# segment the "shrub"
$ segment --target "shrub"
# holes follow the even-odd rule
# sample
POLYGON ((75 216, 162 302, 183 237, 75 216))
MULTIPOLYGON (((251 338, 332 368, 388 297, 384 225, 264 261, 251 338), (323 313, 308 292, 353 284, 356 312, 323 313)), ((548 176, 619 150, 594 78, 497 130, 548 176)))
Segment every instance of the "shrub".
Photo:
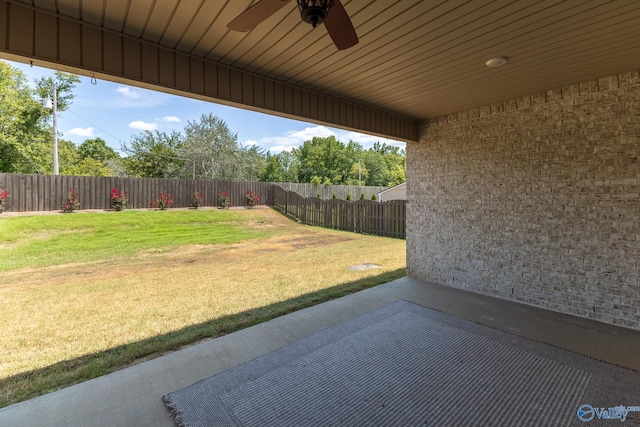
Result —
POLYGON ((1 214, 4 210, 6 202, 6 200, 8 196, 8 191, 1 189, 0 190, 0 212, 1 214))
POLYGON ((378 199, 376 194, 373 194, 371 200, 375 201, 379 200, 378 199))
POLYGON ((332 199, 337 199, 337 197, 335 193, 332 194, 332 199))
POLYGON ((248 190, 246 193, 246 202, 248 207, 252 207, 259 203, 259 196, 251 191, 252 190, 248 190))
POLYGON ((365 200, 365 195, 362 193, 361 192, 360 200, 365 200))
POLYGON ((350 194, 347 194, 346 199, 347 201, 351 201, 352 199, 350 194))
POLYGON ((117 211, 121 211, 125 209, 128 201, 128 198, 124 191, 120 191, 113 187, 110 194, 111 204, 111 208, 117 211))
POLYGON ((229 195, 227 191, 224 191, 218 195, 218 205, 220 208, 227 209, 231 206, 231 201, 229 195))
POLYGON ((191 206, 196 209, 202 205, 203 199, 203 194, 199 192, 197 190, 193 193, 192 197, 191 206))
POLYGON ((172 195, 167 193, 161 193, 158 199, 154 200, 150 204, 152 208, 156 208, 161 210, 165 210, 172 207, 174 203, 173 200, 172 195))
POLYGON ((317 193, 316 198, 321 198, 321 197, 320 193, 317 193))
POLYGON ((74 210, 79 209, 80 206, 78 198, 78 194, 77 190, 73 189, 67 193, 65 197, 65 201, 62 207, 63 213, 72 213, 74 210))

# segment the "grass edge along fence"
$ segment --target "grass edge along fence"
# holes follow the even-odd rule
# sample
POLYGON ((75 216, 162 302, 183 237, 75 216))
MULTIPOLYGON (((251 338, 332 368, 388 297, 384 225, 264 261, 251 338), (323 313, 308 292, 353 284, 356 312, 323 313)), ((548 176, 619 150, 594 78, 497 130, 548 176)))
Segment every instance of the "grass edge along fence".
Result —
POLYGON ((297 193, 274 186, 272 196, 274 209, 278 210, 286 216, 306 225, 319 226, 353 232, 405 239, 406 235, 406 200, 396 200, 384 202, 378 202, 369 200, 347 201, 338 199, 324 200, 313 197, 304 197, 297 193))
MULTIPOLYGON (((219 195, 227 191, 232 206, 245 206, 247 190, 260 196, 258 204, 271 206, 285 215, 303 224, 396 238, 406 239, 406 200, 379 202, 370 200, 371 196, 387 187, 330 186, 322 191, 325 195, 339 193, 341 198, 324 200, 316 197, 306 197, 295 191, 287 190, 279 183, 248 181, 222 181, 162 178, 101 177, 54 175, 14 174, 0 173, 0 189, 5 189, 10 193, 5 208, 6 212, 48 211, 61 210, 67 193, 73 189, 78 190, 79 209, 109 209, 111 204, 111 192, 114 188, 125 193, 128 197, 127 208, 149 208, 151 201, 155 200, 162 194, 172 194, 174 207, 191 207, 194 192, 203 193, 202 206, 217 206, 219 195), (354 201, 343 200, 346 194, 353 196, 354 201), (359 200, 360 194, 364 194, 366 200, 359 200)), ((315 195, 319 188, 313 184, 297 184, 295 188, 315 195)))

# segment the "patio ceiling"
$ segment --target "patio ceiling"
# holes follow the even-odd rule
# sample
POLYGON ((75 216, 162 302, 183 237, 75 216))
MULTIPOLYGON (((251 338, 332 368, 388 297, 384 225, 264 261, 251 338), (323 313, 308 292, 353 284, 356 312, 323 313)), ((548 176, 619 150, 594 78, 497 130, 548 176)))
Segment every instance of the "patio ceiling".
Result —
POLYGON ((8 0, 55 16, 67 18, 131 38, 306 90, 404 118, 415 122, 471 108, 638 68, 640 55, 640 0, 568 0, 533 1, 529 0, 384 0, 341 0, 351 18, 360 40, 356 46, 340 51, 336 49, 323 26, 313 29, 301 20, 294 0, 248 33, 229 31, 226 24, 256 2, 245 0, 8 0), (497 55, 511 58, 504 67, 488 68, 484 62, 497 55))

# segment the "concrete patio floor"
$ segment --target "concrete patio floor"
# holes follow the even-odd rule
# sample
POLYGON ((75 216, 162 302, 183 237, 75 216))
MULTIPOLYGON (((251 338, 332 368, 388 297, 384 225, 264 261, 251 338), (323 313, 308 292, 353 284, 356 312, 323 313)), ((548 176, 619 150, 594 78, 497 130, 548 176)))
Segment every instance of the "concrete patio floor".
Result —
POLYGON ((0 426, 175 426, 161 398, 165 394, 182 388, 335 325, 349 320, 398 300, 404 300, 491 327, 627 368, 640 371, 640 332, 601 323, 408 278, 403 278, 367 290, 296 312, 232 334, 204 342, 102 377, 27 401, 0 409, 0 426))

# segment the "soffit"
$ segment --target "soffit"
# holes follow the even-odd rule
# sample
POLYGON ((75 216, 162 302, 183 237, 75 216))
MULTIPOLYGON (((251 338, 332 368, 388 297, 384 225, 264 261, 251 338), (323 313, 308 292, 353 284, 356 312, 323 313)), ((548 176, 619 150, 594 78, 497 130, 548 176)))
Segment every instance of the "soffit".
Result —
POLYGON ((336 49, 323 26, 314 29, 301 21, 296 4, 292 1, 248 34, 229 31, 226 24, 255 2, 246 0, 12 0, 95 25, 138 39, 341 99, 416 120, 423 120, 467 109, 638 68, 640 55, 640 0, 568 0, 533 1, 529 0, 384 0, 341 0, 361 40, 355 47, 342 51, 336 49), (484 65, 486 59, 507 55, 510 63, 500 68, 490 69, 484 65))

